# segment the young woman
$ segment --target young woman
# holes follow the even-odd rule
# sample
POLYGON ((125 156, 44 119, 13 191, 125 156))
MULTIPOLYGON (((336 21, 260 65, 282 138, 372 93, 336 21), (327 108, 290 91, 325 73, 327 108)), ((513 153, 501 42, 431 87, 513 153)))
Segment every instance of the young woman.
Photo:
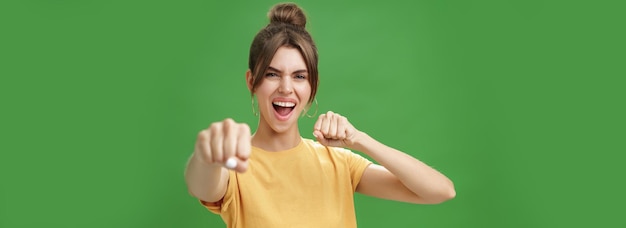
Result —
POLYGON ((248 124, 238 123, 230 119, 214 123, 199 133, 194 151, 189 161, 185 174, 189 192, 212 212, 220 214, 228 227, 357 227, 352 194, 357 192, 379 198, 421 204, 434 204, 443 202, 456 196, 453 183, 442 174, 407 154, 382 144, 353 126, 346 117, 330 111, 319 116, 312 132, 316 141, 303 138, 299 133, 298 118, 312 106, 318 85, 317 51, 311 36, 305 29, 306 19, 302 10, 296 4, 277 4, 269 12, 270 23, 257 34, 251 45, 248 70, 245 77, 253 100, 257 95, 259 120, 257 130, 252 136, 248 124), (381 165, 375 164, 349 150, 362 151, 381 165))

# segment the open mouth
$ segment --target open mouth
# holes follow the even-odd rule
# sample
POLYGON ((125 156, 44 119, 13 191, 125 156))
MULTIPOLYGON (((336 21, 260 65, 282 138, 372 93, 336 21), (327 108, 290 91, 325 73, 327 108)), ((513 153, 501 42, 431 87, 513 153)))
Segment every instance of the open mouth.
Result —
POLYGON ((281 117, 288 117, 294 109, 295 107, 295 103, 286 101, 275 101, 273 102, 272 102, 274 110, 275 110, 277 114, 281 117))

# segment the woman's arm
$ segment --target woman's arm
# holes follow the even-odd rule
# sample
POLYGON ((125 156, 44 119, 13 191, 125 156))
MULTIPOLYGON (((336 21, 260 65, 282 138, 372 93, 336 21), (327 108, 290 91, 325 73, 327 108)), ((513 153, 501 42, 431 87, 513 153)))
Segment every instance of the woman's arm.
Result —
POLYGON ((357 187, 357 192, 375 197, 412 203, 429 204, 440 203, 455 197, 454 185, 449 179, 439 172, 420 161, 407 154, 385 145, 353 127, 344 116, 331 112, 329 112, 320 116, 314 127, 314 134, 319 142, 328 146, 344 147, 363 152, 379 163, 380 165, 372 164, 366 168, 357 187))
POLYGON ((248 159, 250 155, 251 147, 251 138, 249 126, 246 124, 238 124, 231 119, 227 119, 223 121, 214 123, 207 129, 199 132, 194 151, 188 162, 185 172, 185 178, 190 194, 199 199, 206 202, 216 202, 222 199, 226 192, 229 179, 229 172, 224 166, 229 163, 235 163, 233 169, 238 172, 246 172, 248 165, 248 159))
POLYGON ((454 198, 456 193, 452 181, 436 170, 424 163, 407 154, 382 144, 363 132, 357 132, 357 139, 351 149, 363 152, 379 163, 380 165, 372 164, 365 170, 357 187, 357 192, 368 195, 381 198, 413 203, 428 204, 436 204, 454 198))

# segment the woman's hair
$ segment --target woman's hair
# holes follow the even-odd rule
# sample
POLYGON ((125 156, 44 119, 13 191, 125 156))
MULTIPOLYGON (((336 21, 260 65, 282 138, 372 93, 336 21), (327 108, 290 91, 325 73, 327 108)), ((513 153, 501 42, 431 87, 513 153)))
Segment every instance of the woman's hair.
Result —
POLYGON ((270 22, 267 26, 259 31, 255 37, 250 48, 249 63, 249 68, 252 74, 252 87, 251 94, 253 95, 255 90, 263 80, 265 72, 268 68, 275 53, 281 47, 296 48, 301 54, 307 67, 308 74, 308 78, 311 88, 311 95, 308 102, 311 103, 315 96, 318 84, 318 57, 317 50, 312 38, 305 28, 306 22, 306 17, 303 11, 296 4, 290 3, 283 3, 275 5, 269 12, 268 15, 270 22))

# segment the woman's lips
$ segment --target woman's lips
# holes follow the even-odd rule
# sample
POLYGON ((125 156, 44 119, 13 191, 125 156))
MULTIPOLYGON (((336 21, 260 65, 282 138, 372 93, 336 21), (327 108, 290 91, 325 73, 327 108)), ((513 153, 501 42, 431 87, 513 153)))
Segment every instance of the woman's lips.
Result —
POLYGON ((272 103, 274 110, 275 115, 278 120, 283 121, 288 120, 291 115, 292 115, 293 111, 295 108, 295 103, 290 101, 274 101, 272 103))

